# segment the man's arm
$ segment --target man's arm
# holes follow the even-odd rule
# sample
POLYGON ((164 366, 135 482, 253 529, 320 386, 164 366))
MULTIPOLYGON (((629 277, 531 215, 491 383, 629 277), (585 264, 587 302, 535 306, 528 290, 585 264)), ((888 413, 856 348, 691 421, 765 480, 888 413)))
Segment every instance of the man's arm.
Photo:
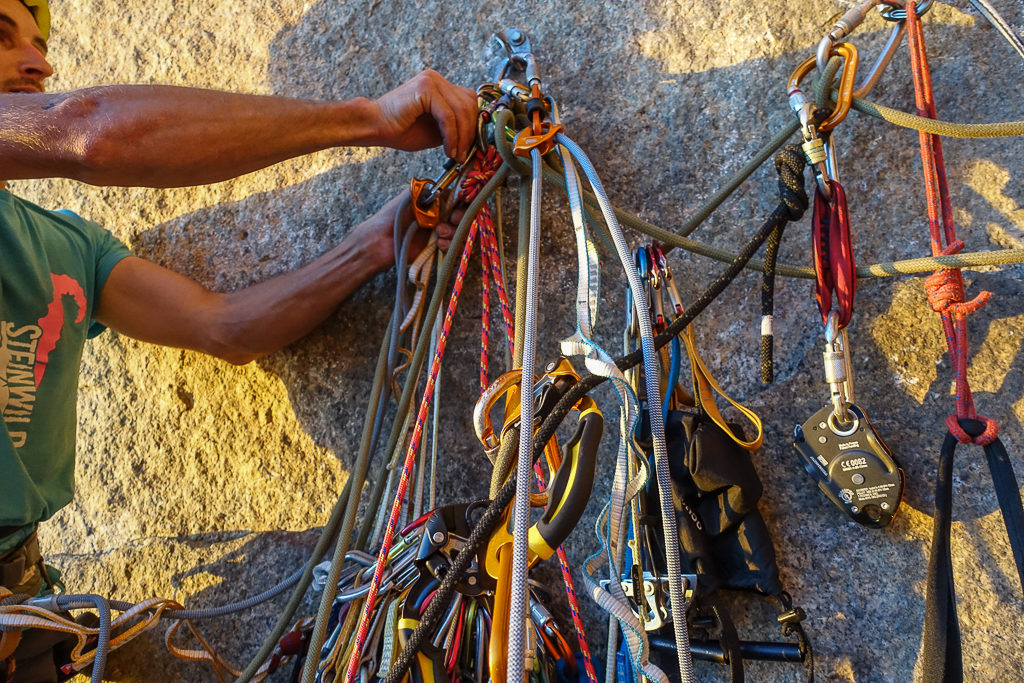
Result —
POLYGON ((323 102, 166 86, 109 86, 52 94, 0 94, 0 179, 67 177, 98 185, 169 187, 204 184, 228 179, 293 157, 336 146, 386 146, 406 150, 422 149, 442 143, 448 156, 464 157, 476 133, 477 105, 474 91, 453 85, 434 71, 426 71, 376 100, 358 98, 345 102, 323 102))
MULTIPOLYGON (((213 293, 191 279, 136 256, 125 258, 114 267, 107 280, 94 316, 98 321, 123 334, 144 341, 205 352, 236 364, 242 364, 283 347, 308 333, 366 280, 393 264, 394 257, 392 233, 394 215, 400 204, 400 195, 380 209, 375 215, 352 230, 341 244, 303 267, 233 293, 213 293)), ((444 233, 451 235, 453 227, 443 223, 444 233)))

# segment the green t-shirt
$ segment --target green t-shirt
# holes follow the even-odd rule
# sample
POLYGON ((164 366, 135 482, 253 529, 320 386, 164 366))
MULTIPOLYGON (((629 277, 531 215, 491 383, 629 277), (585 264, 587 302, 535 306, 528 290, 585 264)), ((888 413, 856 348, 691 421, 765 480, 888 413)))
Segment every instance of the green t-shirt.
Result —
MULTIPOLYGON (((86 339, 105 329, 91 318, 110 270, 123 258, 131 254, 126 246, 96 224, 64 211, 49 211, 0 190, 0 407, 4 428, 0 438, 0 526, 28 525, 48 519, 72 499, 74 487, 76 404, 80 363, 86 339)), ((30 528, 0 540, 0 553, 17 544, 30 528)))

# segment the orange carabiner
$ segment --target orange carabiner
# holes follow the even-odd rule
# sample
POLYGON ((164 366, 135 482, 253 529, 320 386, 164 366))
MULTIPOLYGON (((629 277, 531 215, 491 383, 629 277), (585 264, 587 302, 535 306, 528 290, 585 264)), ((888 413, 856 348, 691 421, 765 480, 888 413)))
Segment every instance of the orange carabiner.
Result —
MULTIPOLYGON (((832 47, 829 56, 839 55, 845 59, 840 81, 835 109, 823 123, 818 126, 819 132, 829 132, 845 119, 851 108, 858 64, 858 54, 855 46, 847 42, 841 42, 832 47)), ((799 91, 799 83, 816 65, 818 57, 812 56, 807 59, 796 68, 788 80, 787 87, 789 95, 799 91)))

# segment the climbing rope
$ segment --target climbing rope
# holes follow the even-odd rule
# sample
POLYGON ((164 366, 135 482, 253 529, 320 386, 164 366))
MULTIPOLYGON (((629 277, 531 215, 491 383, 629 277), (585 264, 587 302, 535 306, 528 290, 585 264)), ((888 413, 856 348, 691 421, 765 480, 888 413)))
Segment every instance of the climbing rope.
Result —
MULTIPOLYGON (((479 220, 474 220, 465 243, 442 328, 417 415, 392 507, 378 555, 376 567, 366 599, 346 677, 347 682, 354 683, 361 653, 364 645, 374 611, 375 603, 394 537, 402 502, 405 496, 429 407, 433 396, 434 385, 438 377, 450 330, 479 224, 479 220)), ((487 156, 478 157, 480 179, 462 190, 462 199, 470 202, 497 170, 497 159, 495 155, 487 156)))
MULTIPOLYGON (((955 439, 963 443, 972 442, 986 447, 995 474, 996 464, 1005 460, 1005 451, 1001 459, 997 452, 998 439, 994 422, 977 417, 966 376, 966 315, 983 305, 987 297, 983 294, 971 301, 964 301, 962 277, 959 268, 1024 262, 1024 248, 974 253, 962 253, 963 245, 955 239, 938 135, 962 137, 993 137, 1016 136, 1024 134, 1024 122, 1007 122, 991 124, 960 124, 937 121, 927 76, 927 67, 919 23, 911 33, 912 54, 915 61, 915 86, 920 79, 918 115, 907 114, 862 99, 891 55, 892 45, 898 44, 897 27, 871 75, 858 89, 852 91, 851 108, 894 124, 919 129, 922 142, 922 159, 929 182, 929 226, 938 226, 941 213, 941 239, 932 234, 933 244, 931 257, 862 266, 856 269, 856 276, 861 278, 914 273, 939 269, 928 280, 929 297, 936 310, 940 311, 957 377, 957 409, 947 422, 955 439)), ((407 380, 397 407, 397 415, 385 453, 399 457, 407 426, 411 423, 409 408, 429 345, 429 339, 417 338, 415 332, 409 345, 412 351, 400 348, 397 343, 399 329, 424 318, 431 321, 437 320, 442 293, 452 275, 455 259, 453 254, 444 261, 430 306, 423 308, 429 269, 421 274, 420 284, 410 302, 404 290, 399 291, 396 314, 392 321, 394 343, 382 348, 374 383, 374 393, 368 408, 361 448, 349 478, 311 557, 304 567, 274 588, 247 601, 211 610, 186 610, 173 604, 166 604, 158 610, 161 618, 189 619, 204 616, 216 616, 247 607, 257 601, 268 599, 294 586, 291 599, 278 621, 245 671, 236 673, 212 655, 209 659, 220 677, 226 671, 244 681, 265 674, 265 662, 289 623, 311 580, 315 562, 324 555, 331 542, 335 541, 335 554, 327 578, 321 607, 310 637, 310 652, 319 653, 327 628, 327 616, 334 601, 343 560, 347 556, 363 486, 377 439, 383 429, 383 417, 387 403, 384 386, 394 384, 393 393, 397 393, 397 379, 392 380, 393 373, 405 371, 407 380), (400 352, 407 359, 403 366, 397 366, 397 356, 400 352)), ((744 267, 765 270, 766 280, 777 275, 807 278, 814 276, 814 271, 808 267, 777 263, 778 242, 781 238, 783 226, 790 220, 796 220, 806 206, 806 197, 801 201, 790 173, 795 165, 789 150, 780 153, 776 160, 776 167, 780 175, 780 191, 786 185, 780 205, 752 241, 736 254, 687 238, 714 210, 796 131, 796 123, 791 123, 761 148, 747 164, 721 187, 706 204, 673 232, 666 231, 611 206, 600 192, 583 192, 581 205, 578 212, 574 208, 574 223, 578 213, 590 215, 597 209, 627 226, 654 237, 668 249, 676 246, 731 264, 725 273, 692 305, 676 320, 693 319, 744 267), (764 261, 753 258, 753 254, 766 238, 770 240, 764 261)), ((463 248, 463 257, 456 282, 458 287, 465 273, 465 257, 476 237, 480 238, 484 261, 483 287, 485 299, 489 296, 488 278, 493 280, 498 289, 505 329, 510 341, 526 327, 521 319, 513 331, 512 315, 500 283, 500 260, 497 254, 497 239, 492 229, 476 225, 474 217, 460 225, 453 243, 453 251, 463 248)), ((553 433, 561 419, 578 399, 605 379, 593 374, 584 377, 565 394, 534 435, 532 446, 523 447, 527 457, 535 457, 553 433)), ((510 152, 508 141, 503 135, 495 135, 495 141, 500 157, 492 156, 493 165, 504 162, 484 188, 478 187, 476 196, 466 216, 476 217, 486 212, 485 203, 511 169, 525 174, 526 166, 510 152)), ((507 467, 496 465, 495 470, 500 486, 494 501, 472 532, 478 546, 489 532, 485 524, 495 525, 498 519, 491 510, 506 507, 517 489, 523 486, 514 479, 505 481, 503 472, 507 472, 507 467), (505 504, 496 506, 502 498, 505 504)), ((616 361, 616 365, 622 368, 635 366, 642 360, 649 364, 653 356, 652 349, 661 349, 684 328, 673 323, 668 329, 650 338, 639 350, 616 361)), ((108 618, 92 636, 97 638, 93 662, 93 676, 102 674, 106 651, 116 645, 109 634, 118 630, 112 625, 117 621, 108 618)), ((449 582, 446 577, 426 606, 421 625, 413 634, 414 639, 429 623, 428 615, 433 614, 435 622, 441 611, 448 608, 454 579, 449 582)), ((562 170, 543 162, 535 164, 545 179, 566 188, 571 181, 563 173, 573 162, 569 159, 562 159, 562 170)), ((408 484, 407 467, 403 467, 403 473, 398 482, 398 494, 384 535, 386 543, 402 514, 401 500, 408 484)), ((383 470, 373 489, 369 509, 375 510, 391 479, 383 470)), ((356 540, 357 547, 366 547, 373 532, 373 516, 369 515, 356 540)), ((364 642, 367 635, 362 631, 371 630, 376 626, 365 623, 372 610, 373 597, 365 599, 363 617, 358 624, 364 642)), ((464 606, 451 613, 456 634, 461 633, 464 622, 471 620, 464 606)), ((97 603, 92 596, 82 600, 98 608, 102 617, 104 610, 130 608, 127 603, 97 603)), ((505 130, 511 113, 507 110, 493 111, 496 130, 505 130)), ((357 666, 363 644, 357 639, 356 644, 346 650, 351 653, 349 677, 352 681, 353 663, 357 666)), ((423 425, 423 401, 413 431, 416 442, 421 438, 423 425)), ((437 350, 430 354, 435 358, 434 370, 449 330, 445 327, 437 350)), ((517 296, 527 288, 526 278, 527 268, 520 268, 523 279, 517 281, 517 296)), ((913 26, 918 17, 912 2, 907 11, 908 26, 913 26)), ((471 543, 456 558, 456 562, 469 563, 471 543)), ((356 608, 343 618, 352 630, 356 627, 356 608)), ((586 663, 589 659, 582 633, 582 623, 576 623, 586 663)), ((1011 494, 997 483, 997 491, 1007 517, 1004 499, 1011 494)), ((396 248, 406 248, 412 233, 406 233, 401 240, 396 239, 396 248)), ((559 548, 563 573, 568 585, 571 579, 564 557, 559 548)), ((422 476, 425 468, 421 465, 418 471, 421 480, 417 486, 417 501, 422 499, 422 476)), ((488 319, 485 313, 482 347, 488 345, 488 319)), ((1019 547, 1014 543, 1014 552, 1019 568, 1024 564, 1019 547)), ((387 563, 377 560, 375 574, 385 572, 387 563)), ((306 666, 304 681, 310 680, 316 667, 306 666)), ((486 382, 487 370, 481 358, 481 383, 486 382)), ((516 306, 515 316, 525 316, 525 306, 516 306)), ((942 468, 951 460, 952 447, 948 447, 950 456, 943 455, 942 468)), ((587 665, 587 676, 594 680, 593 664, 587 665)), ((207 645, 194 629, 193 634, 205 650, 207 645)), ((607 245, 610 237, 599 230, 598 234, 607 245)), ((409 448, 406 463, 415 455, 415 448, 409 448)), ((822 78, 824 93, 832 78, 822 78)), ((396 262, 405 263, 405 253, 396 257, 396 262)), ((416 502, 413 508, 416 513, 422 509, 422 503, 416 502)), ((172 647, 177 654, 193 652, 172 647)), ((1007 516, 1008 528, 1017 522, 1007 516)), ((519 352, 523 345, 521 339, 514 352, 519 352)), ((454 566, 451 575, 462 575, 454 566)), ((579 609, 573 606, 574 623, 579 609)), ((0 617, 8 614, 5 606, 0 612, 0 617)), ((437 384, 432 385, 428 377, 428 392, 437 384)), ((526 193, 521 193, 522 201, 527 202, 526 193)), ((446 315, 446 324, 450 324, 450 315, 446 315)), ((945 521, 948 538, 948 514, 945 521)), ((414 650, 411 640, 407 650, 414 650)), ((955 601, 951 607, 955 618, 955 601)), ((1011 531, 1011 542, 1017 534, 1011 531)), ((453 291, 452 302, 458 297, 453 291)), ((432 477, 436 468, 431 466, 432 477)), ((570 596, 574 592, 569 584, 570 596)))
MULTIPOLYGON (((963 279, 959 269, 938 270, 924 281, 929 302, 941 318, 955 380, 955 412, 946 418, 948 434, 942 448, 938 471, 932 546, 926 589, 926 611, 921 669, 927 681, 963 680, 963 667, 951 556, 950 530, 952 514, 952 460, 957 443, 982 445, 987 458, 1021 583, 1024 589, 1024 509, 1011 463, 998 437, 998 425, 994 420, 977 414, 968 380, 968 354, 967 317, 990 301, 991 293, 983 291, 970 300, 966 299, 963 279)), ((941 141, 938 135, 921 130, 919 137, 924 178, 931 249, 933 254, 955 254, 965 245, 956 236, 941 141)), ((919 115, 928 118, 937 117, 922 27, 914 0, 907 2, 907 23, 916 106, 919 115)))
MULTIPOLYGON (((653 347, 659 348, 669 343, 726 288, 744 268, 747 262, 780 223, 799 220, 808 205, 802 175, 805 162, 799 147, 790 145, 776 156, 775 164, 779 177, 779 204, 751 239, 740 251, 737 257, 665 331, 653 340, 653 347)), ((504 510, 516 495, 516 482, 511 478, 497 493, 479 518, 463 548, 454 558, 446 575, 437 588, 433 599, 420 616, 420 623, 408 639, 406 646, 384 678, 385 683, 400 683, 420 649, 437 626, 437 621, 454 593, 457 580, 468 567, 500 521, 504 510)), ((539 457, 558 426, 571 409, 582 397, 606 380, 602 377, 590 374, 584 376, 561 397, 535 434, 533 442, 534 457, 539 457)), ((642 363, 644 356, 638 351, 615 360, 615 364, 621 371, 642 363)))

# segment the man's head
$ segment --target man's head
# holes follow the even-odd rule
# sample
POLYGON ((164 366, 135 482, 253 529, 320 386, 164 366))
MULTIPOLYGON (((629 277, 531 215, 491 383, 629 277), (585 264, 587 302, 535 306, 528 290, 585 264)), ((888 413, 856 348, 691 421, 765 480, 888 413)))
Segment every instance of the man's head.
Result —
POLYGON ((45 0, 0 0, 0 92, 42 92, 44 80, 54 72, 46 59, 46 36, 49 26, 49 11, 45 0))

